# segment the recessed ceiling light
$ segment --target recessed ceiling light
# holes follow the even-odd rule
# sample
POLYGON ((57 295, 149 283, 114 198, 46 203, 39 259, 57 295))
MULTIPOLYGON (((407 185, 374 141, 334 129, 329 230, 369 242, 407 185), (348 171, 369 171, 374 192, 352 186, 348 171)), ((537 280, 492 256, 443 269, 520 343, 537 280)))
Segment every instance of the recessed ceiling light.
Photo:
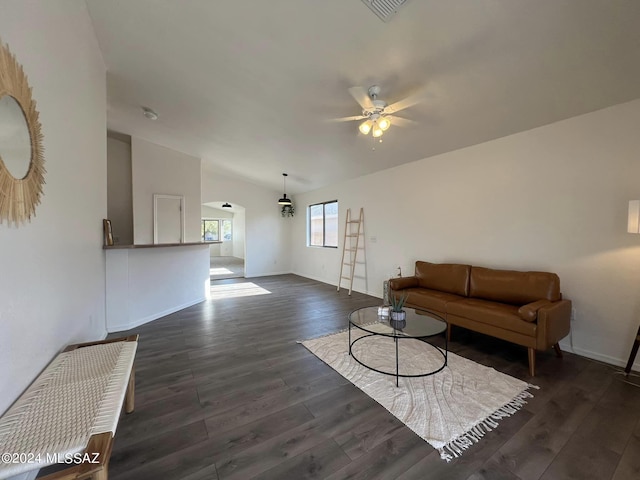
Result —
POLYGON ((148 119, 153 120, 157 120, 158 118, 158 114, 151 109, 147 107, 142 107, 143 113, 144 116, 148 119))

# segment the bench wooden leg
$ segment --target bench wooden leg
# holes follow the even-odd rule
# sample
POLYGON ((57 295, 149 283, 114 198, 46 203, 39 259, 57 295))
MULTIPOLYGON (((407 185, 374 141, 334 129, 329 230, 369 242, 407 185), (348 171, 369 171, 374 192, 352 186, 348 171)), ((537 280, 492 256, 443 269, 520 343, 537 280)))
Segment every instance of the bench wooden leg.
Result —
POLYGON ((110 431, 100 434, 96 434, 90 437, 88 444, 84 452, 92 461, 97 453, 97 463, 89 462, 84 462, 66 469, 58 471, 41 478, 41 480, 108 480, 108 469, 113 443, 113 437, 110 431))
MULTIPOLYGON (((95 469, 92 473, 91 480, 108 480, 108 470, 113 443, 113 437, 109 431, 108 433, 92 436, 87 447, 87 452, 99 452, 100 468, 95 469)), ((82 465, 84 466, 91 467, 91 465, 82 465)))
POLYGON ((94 473, 92 477, 92 480, 108 480, 108 467, 105 465, 102 469, 94 473))
POLYGON ((128 414, 133 412, 135 407, 135 364, 134 364, 131 371, 129 380, 125 396, 125 412, 128 414))
POLYGON ((556 353, 556 356, 559 358, 563 358, 563 354, 561 349, 560 348, 559 344, 554 344, 553 347, 556 353))
POLYGON ((535 376, 535 361, 536 353, 534 348, 530 347, 528 349, 529 373, 531 377, 535 376))

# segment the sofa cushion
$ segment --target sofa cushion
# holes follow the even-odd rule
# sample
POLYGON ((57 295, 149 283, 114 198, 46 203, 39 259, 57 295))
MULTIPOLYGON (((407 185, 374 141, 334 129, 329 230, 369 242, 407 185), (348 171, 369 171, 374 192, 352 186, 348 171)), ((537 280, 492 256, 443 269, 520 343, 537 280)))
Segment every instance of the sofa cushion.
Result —
POLYGON ((454 302, 450 302, 446 305, 447 315, 451 314, 516 332, 531 336, 535 336, 536 332, 536 324, 522 320, 518 314, 518 307, 511 305, 479 299, 471 298, 466 298, 454 302))
POLYGON ((406 303, 420 309, 430 310, 442 313, 446 313, 446 306, 449 302, 459 300, 465 297, 435 290, 431 290, 423 288, 412 288, 403 290, 407 295, 406 303))
POLYGON ((559 278, 556 274, 544 272, 524 272, 505 270, 499 270, 472 266, 470 276, 470 286, 469 297, 478 298, 521 306, 530 303, 543 299, 551 301, 557 301, 561 299, 559 278))
POLYGON ((469 278, 471 266, 459 264, 436 264, 420 261, 416 261, 415 276, 417 277, 419 286, 425 288, 458 295, 469 296, 469 278))
POLYGON ((418 287, 418 279, 415 277, 397 277, 389 280, 389 285, 392 290, 396 291, 405 289, 410 288, 418 287))

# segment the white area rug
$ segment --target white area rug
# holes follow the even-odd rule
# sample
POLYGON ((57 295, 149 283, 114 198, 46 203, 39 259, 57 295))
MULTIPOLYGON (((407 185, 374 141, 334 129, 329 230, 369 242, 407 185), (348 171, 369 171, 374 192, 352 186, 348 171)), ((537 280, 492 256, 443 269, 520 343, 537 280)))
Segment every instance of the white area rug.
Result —
MULTIPOLYGON (((448 353, 448 366, 432 376, 412 378, 400 378, 399 388, 395 384, 395 377, 375 372, 360 365, 348 353, 348 333, 347 331, 301 342, 305 347, 380 404, 422 438, 439 451, 442 458, 448 461, 459 456, 472 445, 480 440, 486 432, 496 428, 500 419, 515 414, 532 396, 527 389, 534 386, 454 354, 448 353)), ((400 373, 412 374, 435 370, 442 365, 443 357, 435 348, 421 341, 412 339, 400 339, 400 373)), ((353 348, 354 355, 362 361, 383 371, 395 372, 395 346, 392 338, 377 336, 358 341, 353 348)), ((356 329, 352 329, 352 339, 364 334, 356 329)))

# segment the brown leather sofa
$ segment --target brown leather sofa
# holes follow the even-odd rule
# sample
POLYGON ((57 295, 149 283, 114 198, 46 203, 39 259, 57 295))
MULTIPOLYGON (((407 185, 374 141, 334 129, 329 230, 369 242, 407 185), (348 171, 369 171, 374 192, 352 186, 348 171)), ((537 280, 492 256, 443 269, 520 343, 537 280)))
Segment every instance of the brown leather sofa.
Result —
POLYGON ((390 279, 391 294, 396 296, 407 295, 406 306, 432 311, 445 318, 448 324, 447 334, 450 339, 452 324, 528 347, 529 371, 532 377, 535 373, 535 352, 554 348, 558 356, 562 356, 558 342, 568 334, 570 329, 571 301, 562 299, 559 278, 556 274, 544 272, 524 272, 492 269, 460 264, 436 264, 418 261, 415 268, 415 276, 390 279))

